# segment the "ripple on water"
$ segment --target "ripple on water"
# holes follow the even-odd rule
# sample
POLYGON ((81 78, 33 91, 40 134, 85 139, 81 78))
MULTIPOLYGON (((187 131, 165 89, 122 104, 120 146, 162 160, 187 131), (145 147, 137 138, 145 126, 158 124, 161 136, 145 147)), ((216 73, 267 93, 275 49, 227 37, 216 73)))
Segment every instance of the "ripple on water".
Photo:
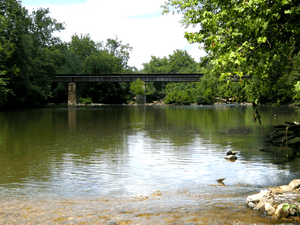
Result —
MULTIPOLYGON (((0 126, 1 161, 0 206, 0 224, 38 224, 48 220, 50 225, 56 223, 121 224, 189 224, 268 224, 269 220, 246 208, 244 203, 246 196, 254 193, 265 187, 286 184, 298 176, 297 169, 292 170, 289 163, 281 164, 272 157, 258 152, 263 139, 261 134, 268 129, 258 127, 245 116, 250 114, 246 108, 240 109, 236 108, 228 110, 223 106, 217 109, 210 107, 162 107, 158 108, 136 107, 102 107, 95 109, 65 110, 59 108, 43 114, 43 111, 31 111, 21 115, 4 117, 0 112, 0 122, 6 126, 0 126), (229 150, 238 151, 238 161, 228 162, 223 158, 229 150), (225 177, 224 186, 218 186, 217 179, 225 177), (22 122, 29 116, 28 125, 22 122)), ((271 121, 270 126, 275 122, 271 121)))

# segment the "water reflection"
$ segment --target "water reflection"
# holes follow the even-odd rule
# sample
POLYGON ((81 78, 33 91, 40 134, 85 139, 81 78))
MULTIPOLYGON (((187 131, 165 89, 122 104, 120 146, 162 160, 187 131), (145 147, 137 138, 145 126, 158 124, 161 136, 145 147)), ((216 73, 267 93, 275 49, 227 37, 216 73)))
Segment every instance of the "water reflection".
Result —
POLYGON ((77 109, 76 111, 76 106, 68 106, 68 114, 69 130, 71 131, 75 131, 76 129, 76 115, 77 109))
POLYGON ((91 196, 95 195, 126 196, 148 195, 155 190, 166 191, 174 191, 182 189, 193 190, 202 194, 210 193, 210 185, 216 184, 216 179, 226 177, 225 183, 226 187, 234 187, 240 185, 245 187, 258 188, 263 186, 285 184, 297 176, 299 169, 299 158, 287 162, 265 153, 257 151, 265 145, 264 134, 270 130, 272 125, 281 124, 289 120, 296 120, 298 113, 290 109, 282 108, 262 108, 263 126, 252 122, 252 108, 237 106, 202 107, 190 106, 185 107, 171 106, 158 107, 148 106, 125 106, 81 107, 71 106, 63 107, 0 113, 0 141, 1 147, 0 172, 1 195, 6 196, 24 195, 29 196, 91 196), (229 150, 238 151, 238 160, 234 162, 225 161, 224 157, 229 150), (275 112, 277 116, 275 121, 273 117, 275 112))

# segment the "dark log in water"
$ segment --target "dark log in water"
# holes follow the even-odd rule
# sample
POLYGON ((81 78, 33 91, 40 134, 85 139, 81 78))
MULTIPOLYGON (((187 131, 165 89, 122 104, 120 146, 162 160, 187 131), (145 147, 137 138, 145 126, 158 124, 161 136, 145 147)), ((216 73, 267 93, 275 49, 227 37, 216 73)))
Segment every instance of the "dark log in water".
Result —
MULTIPOLYGON (((274 145, 277 146, 281 147, 283 150, 287 151, 287 147, 292 148, 294 157, 299 151, 300 143, 300 141, 290 143, 289 141, 290 141, 296 138, 300 137, 300 123, 295 121, 296 122, 284 122, 288 125, 278 125, 274 126, 275 130, 265 136, 269 138, 266 142, 269 142, 274 145)), ((275 153, 272 150, 265 148, 258 150, 261 151, 271 153, 275 153)))

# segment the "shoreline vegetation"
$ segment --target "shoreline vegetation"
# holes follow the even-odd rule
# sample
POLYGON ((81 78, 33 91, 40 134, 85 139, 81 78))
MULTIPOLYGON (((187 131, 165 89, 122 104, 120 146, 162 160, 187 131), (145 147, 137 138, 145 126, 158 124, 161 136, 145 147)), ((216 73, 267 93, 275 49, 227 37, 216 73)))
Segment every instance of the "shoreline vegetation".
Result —
POLYGON ((185 25, 195 25, 201 22, 201 30, 197 33, 186 33, 185 37, 189 42, 202 44, 207 56, 195 60, 186 50, 176 49, 168 55, 163 57, 151 56, 149 62, 143 63, 140 70, 128 64, 133 48, 127 43, 123 43, 118 37, 96 42, 87 34, 73 34, 70 42, 64 42, 53 34, 65 30, 65 24, 51 18, 49 9, 40 8, 35 11, 30 12, 17 0, 4 0, 1 10, 5 8, 5 12, 1 17, 1 30, 0 54, 2 58, 0 68, 0 109, 32 108, 42 106, 50 102, 65 102, 68 94, 68 85, 64 83, 53 84, 52 81, 56 74, 131 73, 159 74, 163 73, 167 74, 202 73, 206 74, 197 82, 177 83, 145 83, 139 79, 131 83, 80 83, 80 96, 86 103, 121 104, 131 102, 138 95, 146 95, 149 102, 160 102, 163 98, 165 104, 188 105, 196 104, 201 105, 211 105, 217 102, 249 102, 256 105, 270 103, 277 105, 296 103, 300 97, 300 83, 299 78, 300 52, 299 29, 295 29, 300 13, 294 2, 290 0, 279 3, 261 2, 259 13, 255 4, 249 4, 245 1, 239 2, 233 1, 229 11, 227 5, 221 2, 215 2, 217 8, 223 8, 225 17, 218 17, 205 0, 201 9, 192 0, 190 4, 181 5, 178 1, 167 0, 163 8, 165 13, 171 12, 178 7, 178 12, 183 14, 185 25), (258 20, 266 21, 258 26, 257 22, 251 23, 258 20), (253 20, 243 18, 247 13, 253 20), (214 24, 223 24, 227 29, 222 28, 214 24), (236 24, 234 30, 230 24, 236 24), (231 82, 233 76, 237 82, 231 82), (211 18, 207 19, 208 14, 211 18))

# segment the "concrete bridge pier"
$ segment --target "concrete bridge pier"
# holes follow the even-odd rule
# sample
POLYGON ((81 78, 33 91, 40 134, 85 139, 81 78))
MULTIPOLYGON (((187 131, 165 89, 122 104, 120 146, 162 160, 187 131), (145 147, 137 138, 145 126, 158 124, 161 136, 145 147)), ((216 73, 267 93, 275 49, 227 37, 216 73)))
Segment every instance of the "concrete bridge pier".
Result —
POLYGON ((140 95, 136 96, 137 100, 137 104, 146 104, 146 95, 142 96, 143 95, 140 95))
POLYGON ((79 94, 78 85, 76 83, 72 82, 73 83, 68 83, 68 105, 71 105, 79 103, 79 94))

